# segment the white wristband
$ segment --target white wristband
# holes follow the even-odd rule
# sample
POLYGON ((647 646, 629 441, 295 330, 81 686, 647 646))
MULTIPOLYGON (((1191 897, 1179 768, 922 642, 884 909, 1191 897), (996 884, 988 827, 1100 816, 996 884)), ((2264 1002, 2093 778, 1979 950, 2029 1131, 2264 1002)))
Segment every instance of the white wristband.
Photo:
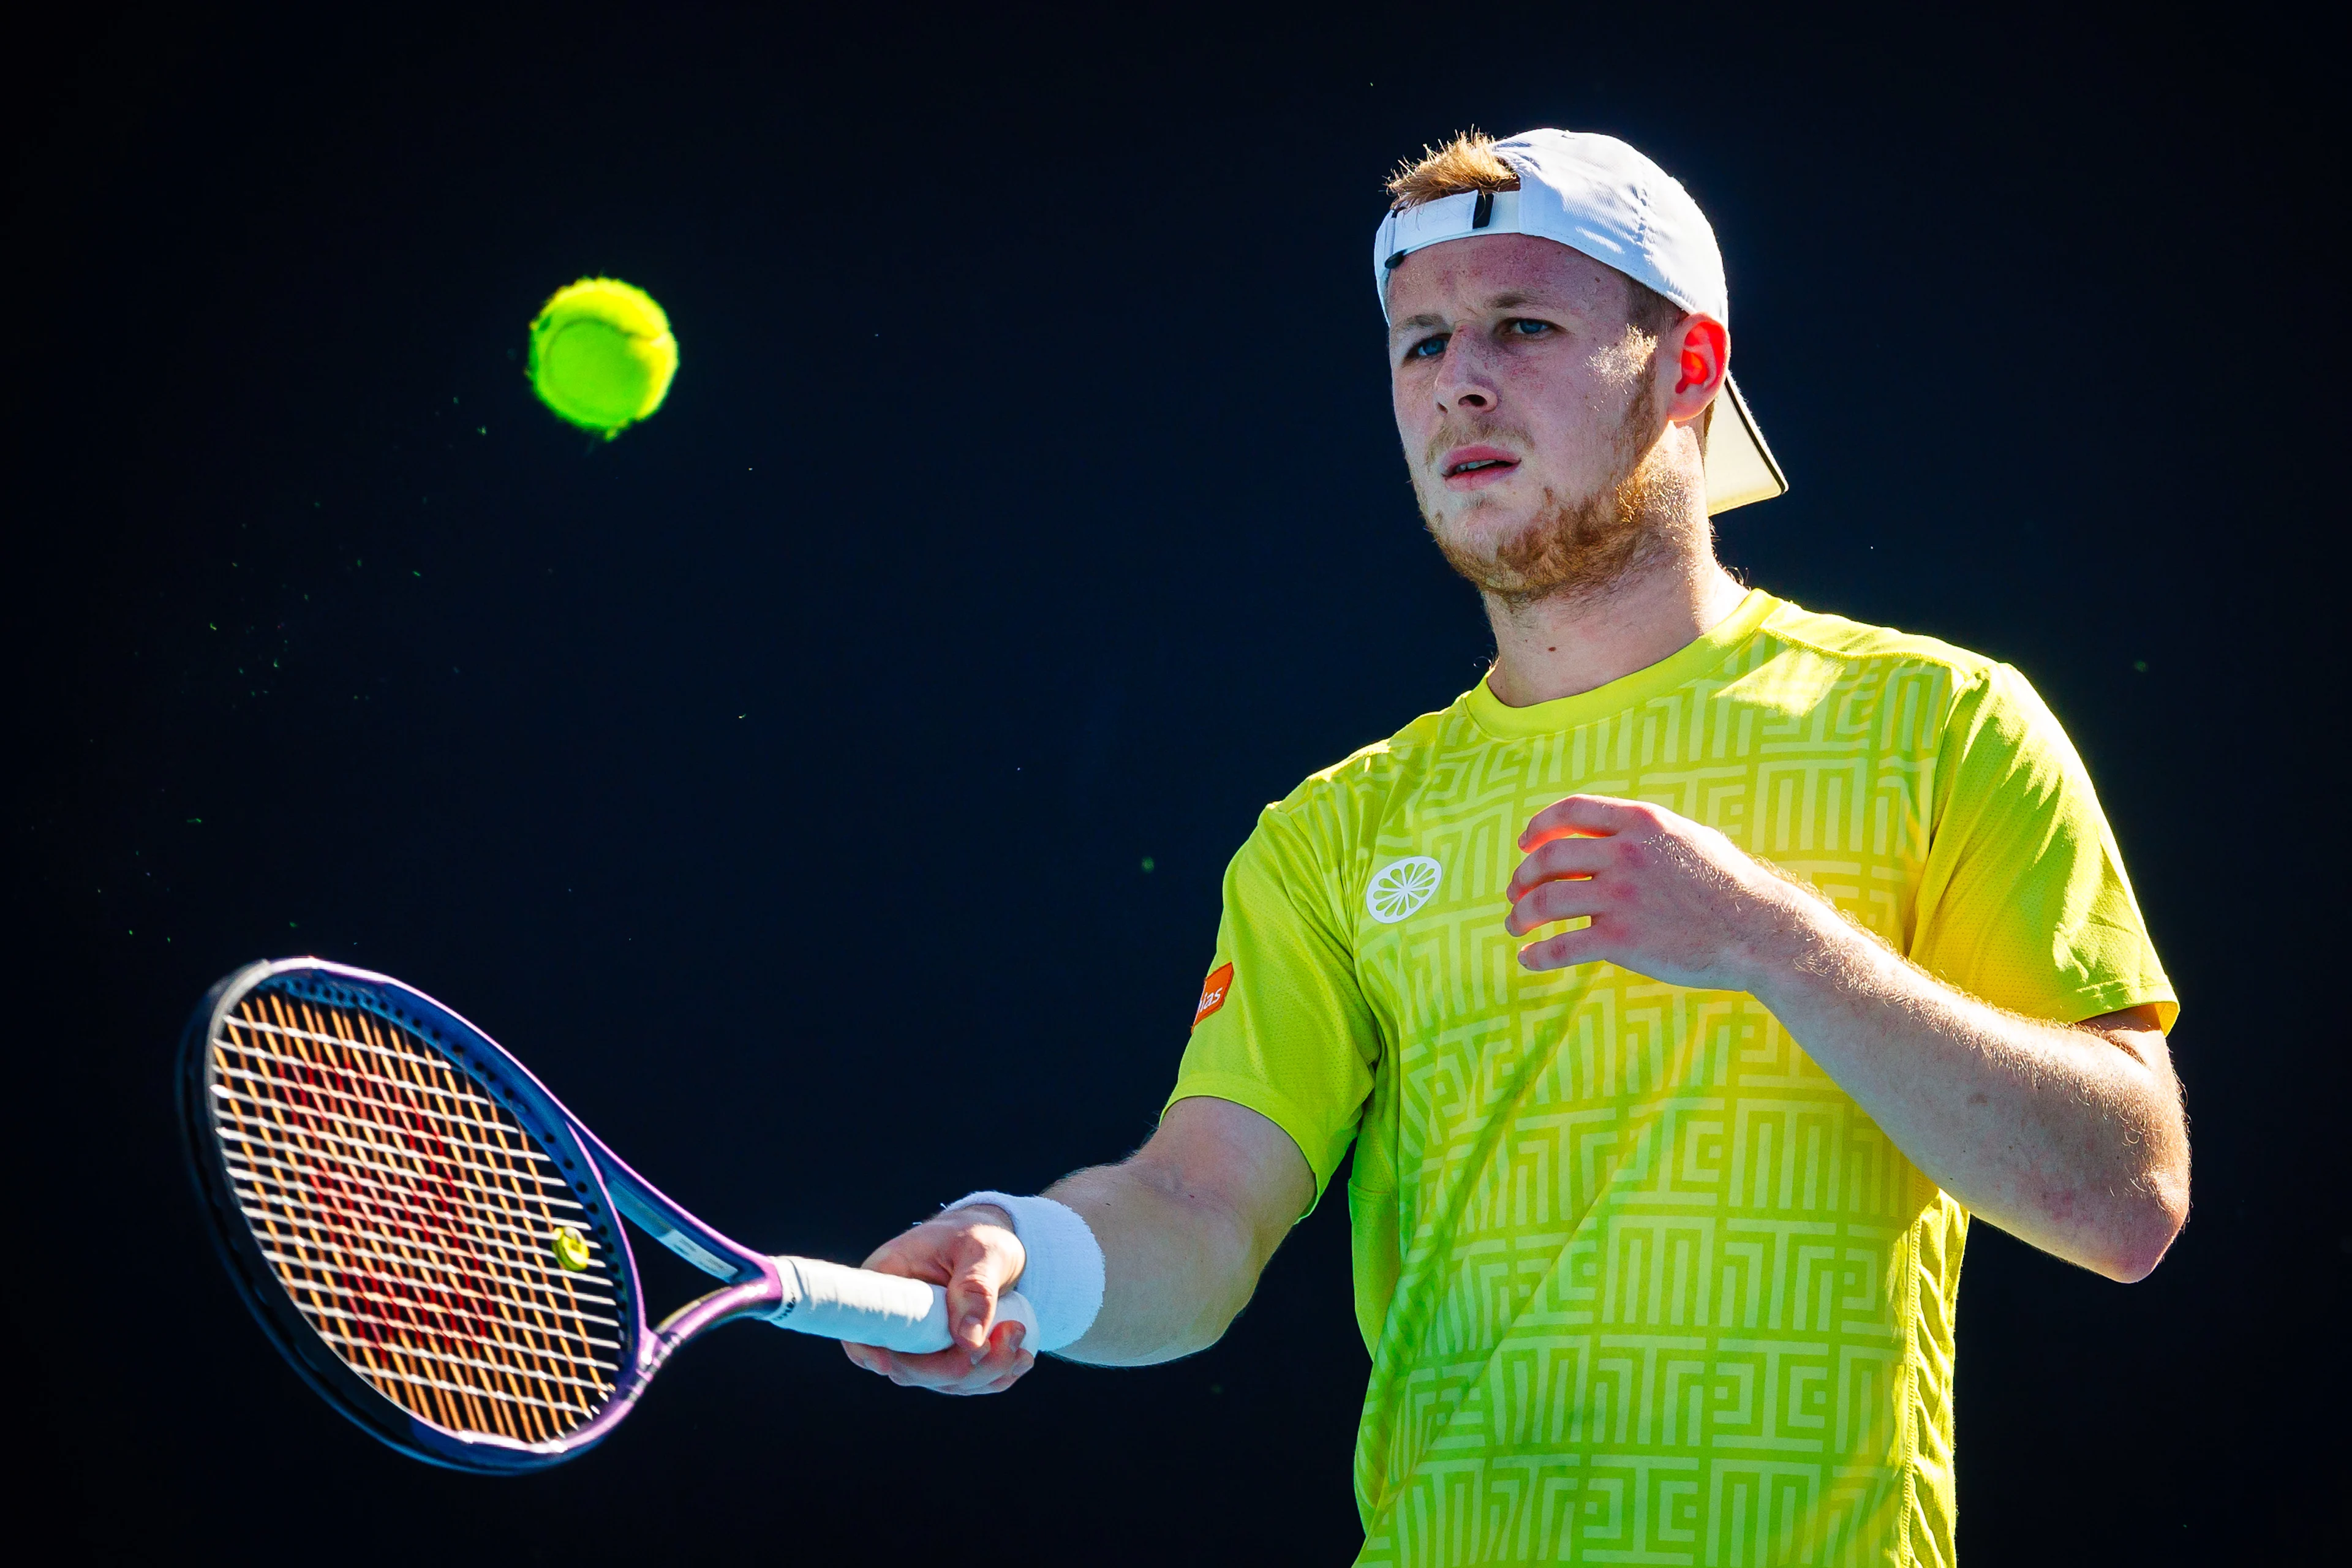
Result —
POLYGON ((946 1205, 950 1210, 983 1203, 1006 1210, 1027 1257, 1024 1270, 1014 1284, 1028 1300, 1038 1321, 1034 1342, 1024 1346, 1035 1352, 1056 1351, 1080 1339, 1092 1325, 1102 1305, 1105 1285, 1105 1258, 1099 1243, 1083 1216, 1066 1205, 1044 1196, 1017 1196, 993 1191, 978 1191, 946 1205))

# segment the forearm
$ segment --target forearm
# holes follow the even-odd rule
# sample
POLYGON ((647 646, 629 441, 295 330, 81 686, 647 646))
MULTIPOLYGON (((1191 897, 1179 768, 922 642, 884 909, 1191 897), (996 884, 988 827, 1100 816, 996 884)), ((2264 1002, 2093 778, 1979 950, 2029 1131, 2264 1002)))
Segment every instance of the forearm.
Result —
POLYGON ((1847 1090, 1913 1163, 1970 1210, 2039 1247, 2116 1279, 2137 1279, 2153 1268, 2187 1215, 2188 1147, 2179 1091, 2160 1037, 2152 1030, 2102 1031, 2019 1017, 1953 991, 1825 909, 1785 933, 1786 949, 1765 963, 1753 992, 1820 1067, 1847 1090))
POLYGON ((994 1393, 1012 1386, 1034 1362, 1019 1324, 989 1324, 992 1302, 1037 1272, 1033 1297, 1040 1305, 1040 1340, 1066 1358, 1104 1365, 1146 1365, 1196 1352, 1217 1341, 1251 1296, 1262 1268, 1314 1195, 1316 1177, 1293 1138, 1269 1119, 1235 1102, 1201 1096, 1171 1104, 1147 1146, 1120 1164, 1082 1171, 1053 1185, 1045 1195, 1080 1215, 1092 1239, 1050 1215, 1031 1234, 1044 1250, 1032 1257, 1014 1215, 992 1201, 961 1205, 889 1239, 866 1260, 867 1268, 933 1280, 945 1288, 957 1341, 946 1351, 913 1355, 845 1343, 851 1361, 903 1384, 957 1394, 994 1393), (1094 1304, 1092 1247, 1100 1248, 1102 1299, 1094 1304), (1089 1307, 1094 1314, 1083 1335, 1064 1345, 1058 1335, 1076 1329, 1089 1307), (1073 1246, 1087 1250, 1084 1268, 1064 1273, 1073 1246))
POLYGON ((1105 1289, 1101 1310, 1086 1335, 1056 1353, 1069 1359, 1101 1365, 1146 1365, 1197 1352, 1214 1343, 1248 1300, 1274 1245, 1262 1240, 1247 1218, 1214 1192, 1186 1184, 1180 1172, 1147 1151, 1120 1164, 1080 1171, 1050 1187, 1045 1194, 1076 1210, 1092 1228, 1105 1254, 1105 1289))

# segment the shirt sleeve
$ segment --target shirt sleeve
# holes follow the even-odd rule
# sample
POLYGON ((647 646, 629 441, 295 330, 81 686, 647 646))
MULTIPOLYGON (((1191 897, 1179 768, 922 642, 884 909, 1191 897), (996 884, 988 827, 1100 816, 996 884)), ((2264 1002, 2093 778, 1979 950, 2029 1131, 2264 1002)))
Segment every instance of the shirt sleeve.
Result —
POLYGON ((1347 928, 1331 914, 1328 879, 1305 834, 1271 807, 1227 868, 1216 949, 1169 1106, 1184 1098, 1211 1097, 1239 1103, 1270 1119, 1293 1139, 1313 1171, 1317 1202, 1347 1151, 1373 1084, 1380 1051, 1379 1031, 1358 982, 1347 928))
POLYGON ((2168 1032, 2179 1004, 2146 929, 2116 841, 2083 763, 2057 721, 2022 676, 2004 664, 1958 691, 1946 726, 1936 787, 1936 813, 1909 955, 1925 969, 1968 994, 2021 1015, 2070 1023, 2144 1004, 2155 1005, 2168 1032))

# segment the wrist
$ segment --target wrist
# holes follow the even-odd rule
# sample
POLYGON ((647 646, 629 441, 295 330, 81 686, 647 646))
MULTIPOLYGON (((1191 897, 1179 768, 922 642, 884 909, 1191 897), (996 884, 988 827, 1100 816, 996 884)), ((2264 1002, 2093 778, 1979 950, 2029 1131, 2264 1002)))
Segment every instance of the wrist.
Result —
POLYGON ((1740 986, 1777 1014, 1800 995, 1851 966, 1846 952, 1855 943, 1868 941, 1813 889, 1783 877, 1760 912, 1760 931, 1745 944, 1745 984, 1740 986))
POLYGON ((1105 1268, 1103 1252, 1089 1225, 1076 1211, 1053 1199, 983 1191, 968 1194, 944 1210, 999 1216, 1023 1247, 1024 1267, 1010 1283, 1028 1300, 1037 1318, 1035 1342, 1028 1347, 1037 1353, 1058 1350, 1083 1337, 1099 1311, 1104 1294, 1105 1268))

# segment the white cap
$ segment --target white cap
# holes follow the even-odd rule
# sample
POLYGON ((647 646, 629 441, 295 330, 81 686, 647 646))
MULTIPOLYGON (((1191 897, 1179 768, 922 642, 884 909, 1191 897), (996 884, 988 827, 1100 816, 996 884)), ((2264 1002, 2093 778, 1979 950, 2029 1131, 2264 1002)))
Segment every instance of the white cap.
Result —
MULTIPOLYGON (((1494 152, 1520 176, 1518 191, 1461 193, 1385 215, 1376 236, 1373 260, 1376 285, 1386 317, 1388 274, 1413 251, 1473 235, 1517 233, 1553 240, 1630 276, 1685 309, 1728 323, 1728 297, 1720 254, 1710 224, 1684 187, 1637 150, 1612 137, 1541 128, 1494 144, 1494 152)), ((1710 514, 1783 494, 1789 486, 1732 378, 1723 383, 1728 406, 1711 420, 1704 458, 1710 514)))

